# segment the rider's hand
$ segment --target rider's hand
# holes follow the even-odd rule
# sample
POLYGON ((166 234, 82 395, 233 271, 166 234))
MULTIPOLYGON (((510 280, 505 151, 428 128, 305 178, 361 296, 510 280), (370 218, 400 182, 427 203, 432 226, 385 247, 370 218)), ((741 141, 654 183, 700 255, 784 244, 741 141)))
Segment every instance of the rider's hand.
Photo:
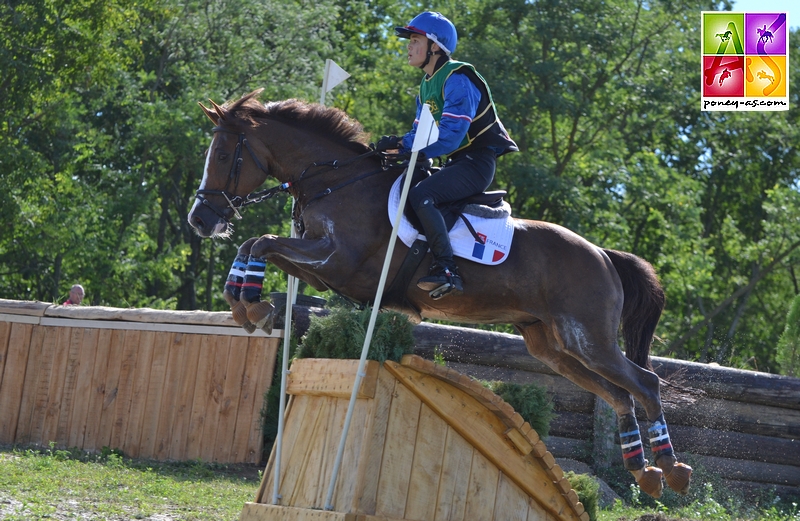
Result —
POLYGON ((389 150, 399 149, 402 140, 399 136, 391 135, 389 136, 382 136, 376 144, 372 144, 370 145, 375 151, 382 152, 389 150))

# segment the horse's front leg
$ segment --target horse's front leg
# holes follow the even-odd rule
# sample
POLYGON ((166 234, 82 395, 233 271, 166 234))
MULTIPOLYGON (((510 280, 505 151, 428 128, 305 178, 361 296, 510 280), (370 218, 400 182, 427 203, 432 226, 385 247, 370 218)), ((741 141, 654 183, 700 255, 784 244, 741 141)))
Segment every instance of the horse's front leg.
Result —
POLYGON ((326 285, 308 271, 324 265, 336 249, 331 238, 313 239, 295 239, 283 238, 272 235, 265 236, 250 239, 241 245, 227 281, 224 295, 232 310, 235 321, 251 333, 257 327, 271 333, 275 309, 270 302, 261 300, 264 274, 267 262, 272 262, 283 271, 308 283, 316 289, 327 289, 326 285))

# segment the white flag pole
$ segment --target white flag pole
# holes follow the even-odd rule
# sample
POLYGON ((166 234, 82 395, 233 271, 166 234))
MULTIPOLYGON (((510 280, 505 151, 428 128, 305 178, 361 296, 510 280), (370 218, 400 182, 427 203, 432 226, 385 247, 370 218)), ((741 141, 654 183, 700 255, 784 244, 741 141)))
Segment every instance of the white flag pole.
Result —
MULTIPOLYGON (((286 393, 287 381, 289 373, 288 364, 290 352, 292 325, 292 307, 296 300, 298 289, 298 282, 296 277, 288 275, 287 280, 287 288, 285 308, 284 331, 281 373, 281 383, 279 401, 278 428, 275 444, 273 504, 277 505, 281 497, 279 492, 283 433, 284 433, 284 421, 286 402, 286 393)), ((297 238, 297 234, 293 219, 295 202, 293 198, 290 238, 297 238)))
POLYGON ((332 500, 336 481, 340 467, 349 428, 361 380, 365 375, 365 364, 379 309, 397 236, 419 151, 438 140, 438 128, 428 105, 423 104, 412 149, 412 153, 401 193, 400 200, 382 269, 367 329, 356 376, 334 465, 325 503, 325 510, 333 510, 332 500))

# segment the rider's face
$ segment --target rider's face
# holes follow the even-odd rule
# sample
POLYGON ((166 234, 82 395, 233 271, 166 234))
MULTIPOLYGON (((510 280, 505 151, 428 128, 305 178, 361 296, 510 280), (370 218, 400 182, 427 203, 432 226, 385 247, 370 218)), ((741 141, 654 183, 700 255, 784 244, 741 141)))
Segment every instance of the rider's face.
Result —
POLYGON ((427 39, 425 36, 418 34, 411 34, 408 45, 408 65, 419 68, 424 63, 427 53, 427 39))

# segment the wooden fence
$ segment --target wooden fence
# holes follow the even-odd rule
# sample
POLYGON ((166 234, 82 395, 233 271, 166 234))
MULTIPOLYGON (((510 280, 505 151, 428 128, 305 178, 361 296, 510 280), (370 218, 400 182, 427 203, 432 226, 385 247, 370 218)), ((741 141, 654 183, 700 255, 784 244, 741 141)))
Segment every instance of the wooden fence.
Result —
POLYGON ((269 336, 260 331, 250 337, 230 320, 230 313, 176 312, 139 309, 135 310, 95 307, 62 307, 45 303, 0 300, 0 444, 48 447, 52 441, 57 447, 99 451, 104 447, 122 450, 126 456, 162 460, 199 460, 232 463, 259 463, 262 458, 261 412, 265 393, 271 383, 281 330, 269 336))
MULTIPOLYGON (((665 414, 674 446, 683 460, 689 460, 698 467, 693 481, 701 483, 713 473, 721 477, 725 485, 749 492, 773 489, 782 497, 800 497, 800 379, 657 357, 653 357, 653 364, 659 376, 695 390, 689 401, 679 400, 665 403, 665 414)), ((519 383, 533 382, 546 387, 552 396, 557 414, 545 443, 555 457, 576 459, 597 467, 621 463, 619 442, 614 440, 617 419, 607 404, 563 378, 529 355, 520 336, 422 323, 415 328, 416 354, 432 359, 435 348, 443 354, 449 367, 476 378, 519 383)), ((645 420, 644 410, 636 409, 640 422, 645 420)))

